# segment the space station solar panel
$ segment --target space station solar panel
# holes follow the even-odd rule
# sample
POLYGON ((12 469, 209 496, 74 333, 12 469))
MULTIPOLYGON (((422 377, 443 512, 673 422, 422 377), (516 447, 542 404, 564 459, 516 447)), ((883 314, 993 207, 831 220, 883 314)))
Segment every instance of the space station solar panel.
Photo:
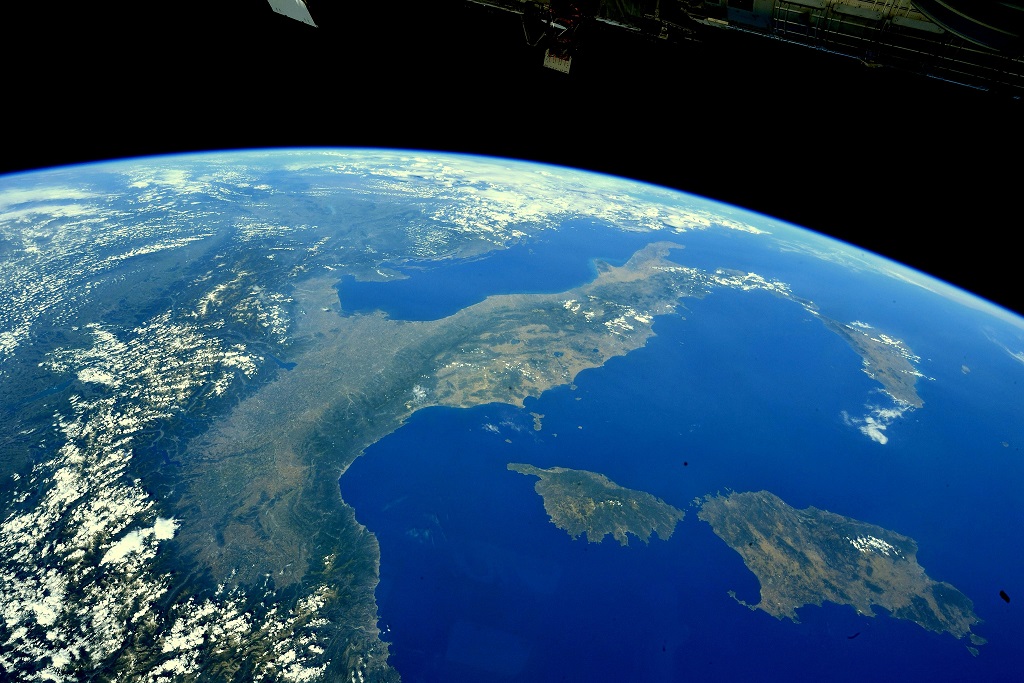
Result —
POLYGON ((269 4, 275 12, 315 27, 316 25, 312 18, 306 5, 303 0, 269 0, 269 4))

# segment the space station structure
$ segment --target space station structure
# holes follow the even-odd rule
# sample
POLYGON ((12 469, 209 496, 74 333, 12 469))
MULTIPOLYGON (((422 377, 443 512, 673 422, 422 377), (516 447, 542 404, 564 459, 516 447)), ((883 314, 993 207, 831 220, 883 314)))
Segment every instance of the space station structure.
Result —
POLYGON ((562 6, 589 6, 594 20, 664 40, 715 41, 717 31, 737 31, 853 58, 868 66, 889 67, 986 90, 1002 91, 1017 97, 1024 94, 1024 0, 472 0, 478 2, 503 5, 544 6, 557 18, 562 6))
MULTIPOLYGON (((755 36, 855 59, 869 67, 889 67, 975 88, 1004 93, 1019 99, 1024 93, 1024 0, 439 0, 522 15, 525 39, 544 48, 544 66, 569 74, 577 45, 587 37, 579 28, 592 22, 659 41, 711 43, 732 32, 755 36)), ((304 6, 333 0, 270 0, 272 6, 304 6)))
POLYGON ((562 41, 558 51, 571 56, 571 45, 566 46, 563 16, 573 17, 580 13, 602 23, 662 40, 712 42, 724 31, 736 31, 852 58, 870 67, 889 67, 985 90, 999 91, 1017 98, 1024 94, 1024 0, 469 0, 474 3, 521 12, 525 16, 547 16, 551 35, 562 41))
POLYGON ((309 25, 314 27, 318 26, 312 16, 305 0, 269 0, 269 3, 274 12, 309 25))

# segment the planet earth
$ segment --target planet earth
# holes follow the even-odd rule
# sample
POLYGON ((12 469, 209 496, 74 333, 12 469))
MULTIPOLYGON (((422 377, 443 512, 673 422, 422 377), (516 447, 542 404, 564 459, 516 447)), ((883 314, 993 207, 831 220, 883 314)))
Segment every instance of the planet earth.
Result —
POLYGON ((132 159, 0 176, 0 678, 16 681, 465 681, 896 680, 1014 680, 1020 669, 1024 504, 1024 318, 932 277, 797 226, 678 191, 584 171, 505 159, 385 149, 278 149, 132 159))

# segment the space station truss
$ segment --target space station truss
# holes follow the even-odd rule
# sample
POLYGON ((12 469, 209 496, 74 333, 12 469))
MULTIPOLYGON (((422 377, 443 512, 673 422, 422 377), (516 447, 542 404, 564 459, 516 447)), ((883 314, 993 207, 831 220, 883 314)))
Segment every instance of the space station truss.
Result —
POLYGON ((1003 92, 1019 98, 1024 92, 1024 0, 467 0, 472 3, 529 15, 546 12, 556 22, 560 13, 581 9, 596 21, 662 40, 713 41, 717 32, 730 30, 761 36, 856 59, 868 66, 890 67, 980 89, 1003 92))

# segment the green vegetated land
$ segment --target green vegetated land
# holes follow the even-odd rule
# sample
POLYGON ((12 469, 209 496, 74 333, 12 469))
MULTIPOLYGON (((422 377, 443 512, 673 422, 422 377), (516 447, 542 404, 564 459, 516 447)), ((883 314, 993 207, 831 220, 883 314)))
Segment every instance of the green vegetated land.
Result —
POLYGON ((601 542, 608 533, 623 545, 628 545, 628 534, 632 534, 647 543, 654 532, 663 540, 670 538, 678 522, 684 519, 685 513, 648 493, 619 486, 599 473, 558 467, 543 469, 526 464, 509 463, 507 469, 526 475, 539 477, 534 489, 542 496, 545 509, 554 524, 567 532, 575 539, 584 533, 589 542, 601 542))

